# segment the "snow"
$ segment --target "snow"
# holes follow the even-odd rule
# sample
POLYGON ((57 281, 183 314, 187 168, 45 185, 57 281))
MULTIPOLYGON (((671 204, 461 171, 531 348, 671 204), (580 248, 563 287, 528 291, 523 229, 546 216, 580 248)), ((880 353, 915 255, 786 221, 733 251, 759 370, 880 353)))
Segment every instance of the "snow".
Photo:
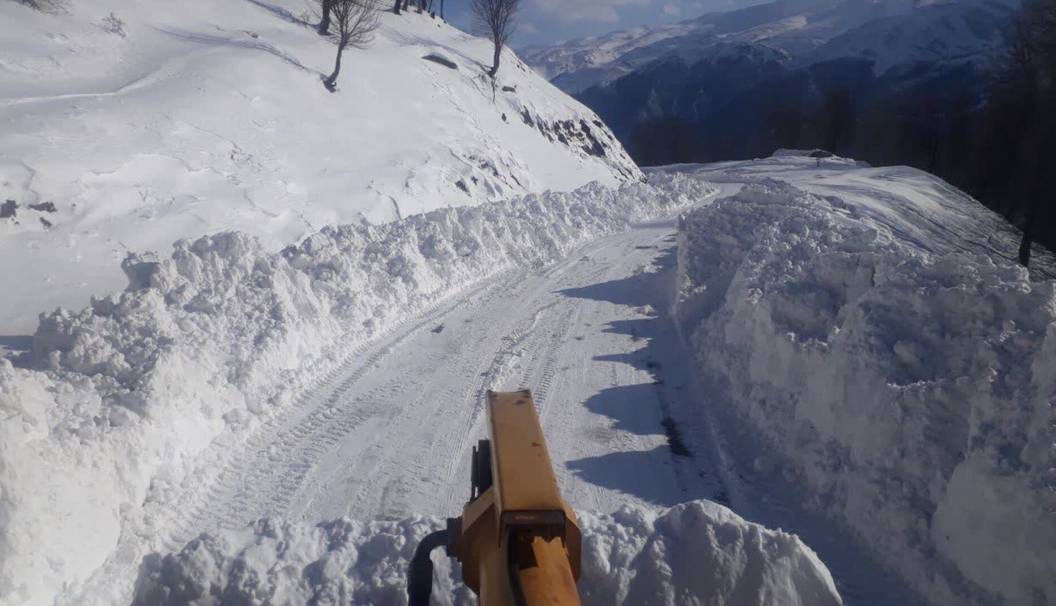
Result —
POLYGON ((922 63, 991 61, 1001 41, 1001 27, 1015 3, 992 0, 957 0, 931 3, 894 0, 867 2, 859 0, 780 0, 730 11, 711 14, 670 25, 613 32, 602 36, 567 41, 554 46, 525 49, 525 60, 568 94, 578 94, 593 86, 607 84, 659 60, 678 59, 689 65, 704 61, 717 61, 733 52, 753 53, 795 68, 847 57, 870 59, 878 76, 893 67, 910 67, 922 63))
MULTIPOLYGON (((668 39, 683 36, 695 29, 689 23, 663 26, 633 28, 566 42, 553 46, 529 47, 521 51, 522 58, 545 78, 558 82, 562 89, 571 94, 577 93, 597 83, 613 79, 610 70, 619 59, 640 48, 644 48, 668 39), (567 74, 574 77, 562 77, 567 74)), ((626 73, 630 69, 620 65, 618 73, 626 73)))
POLYGON ((346 53, 337 95, 324 91, 319 77, 332 69, 335 46, 302 21, 315 19, 302 0, 185 1, 160 4, 143 0, 76 1, 57 14, 40 13, 15 2, 0 2, 0 147, 0 204, 9 199, 21 205, 15 217, 0 219, 0 280, 18 287, 0 289, 0 336, 32 333, 39 312, 84 306, 90 296, 120 290, 125 284, 118 264, 130 251, 166 251, 172 241, 235 229, 257 236, 268 250, 275 251, 327 225, 387 221, 438 208, 482 203, 548 190, 570 190, 595 180, 612 186, 641 174, 596 115, 551 86, 507 51, 495 90, 481 73, 492 56, 488 43, 414 11, 397 18, 387 13, 371 47, 346 53), (456 70, 422 58, 439 54, 456 63, 456 70), (55 213, 29 210, 28 204, 53 202, 55 213), (121 35, 104 21, 112 14, 123 23, 121 35))
POLYGON ((1056 552, 1053 410, 1056 394, 1056 281, 1029 273, 1009 259, 1015 242, 997 216, 935 178, 908 168, 871 169, 843 159, 824 160, 820 171, 810 159, 787 153, 769 160, 680 169, 735 187, 732 196, 689 213, 680 225, 678 313, 702 377, 727 408, 781 458, 780 472, 807 490, 806 501, 848 527, 931 603, 1050 603, 1056 596, 1052 565, 1056 552))
POLYGON ((960 0, 956 2, 925 5, 910 13, 876 19, 833 38, 801 60, 803 64, 817 63, 842 58, 863 58, 872 61, 874 74, 881 75, 893 68, 912 69, 920 64, 977 62, 986 66, 1002 53, 1004 30, 1013 10, 1008 4, 989 0, 978 1, 960 0))
MULTIPOLYGON (((329 227, 275 253, 249 235, 229 232, 178 242, 170 256, 138 255, 123 264, 130 288, 84 309, 45 315, 32 342, 35 369, 0 363, 0 604, 112 604, 174 588, 224 587, 232 597, 295 602, 344 593, 350 603, 399 603, 409 546, 443 515, 455 515, 465 497, 469 444, 482 435, 481 390, 533 387, 562 491, 588 528, 586 603, 693 603, 833 603, 836 586, 850 604, 914 603, 900 582, 936 605, 1051 602, 1054 548, 1052 403, 1056 400, 1056 286, 1043 266, 1032 275, 1014 265, 1015 231, 968 197, 928 174, 903 167, 874 168, 842 157, 812 159, 807 151, 784 150, 771 159, 651 170, 649 183, 587 187, 411 216, 394 222, 329 227), (675 241, 671 223, 631 223, 686 210, 675 241), (798 534, 802 540, 746 522, 717 502, 746 518, 798 534), (690 356, 665 311, 673 307, 690 356), (798 508, 817 510, 811 522, 798 508)), ((467 601, 444 567, 438 591, 467 601)))
POLYGON ((459 291, 513 267, 543 267, 593 238, 626 228, 633 221, 664 214, 707 198, 716 189, 705 181, 679 175, 658 176, 652 184, 631 183, 614 190, 594 183, 571 193, 555 193, 432 212, 381 225, 359 224, 325 229, 277 253, 268 252, 253 236, 231 231, 177 243, 169 259, 131 256, 123 265, 130 284, 126 292, 93 301, 91 307, 77 312, 61 310, 43 317, 33 341, 33 357, 44 370, 26 370, 0 359, 0 511, 0 599, 25 604, 49 603, 57 596, 78 604, 118 602, 127 585, 106 575, 126 573, 149 546, 185 539, 178 514, 188 505, 175 500, 188 490, 193 499, 211 499, 200 491, 219 470, 218 458, 201 456, 218 439, 225 454, 244 446, 245 439, 291 406, 296 396, 367 341, 459 291))
MULTIPOLYGON (((579 588, 584 605, 727 604, 731 606, 792 605, 824 606, 842 604, 829 573, 814 553, 793 535, 752 524, 713 502, 696 501, 658 512, 627 506, 611 514, 579 513, 584 536, 582 573, 579 588)), ((264 518, 248 528, 198 537, 177 553, 150 555, 138 580, 135 605, 184 604, 218 595, 231 604, 405 604, 406 568, 420 538, 443 525, 438 519, 414 518, 392 522, 363 523, 343 518, 309 526, 264 518)), ((461 582, 461 569, 446 558, 437 557, 432 600, 436 604, 476 604, 476 599, 461 582)))
MULTIPOLYGON (((1056 600, 1051 564, 1056 557, 1053 407, 1056 402, 1056 263, 1042 250, 1031 273, 1014 265, 1018 233, 961 192, 921 171, 785 151, 771 159, 652 171, 648 184, 601 122, 507 53, 495 89, 480 75, 488 45, 423 15, 385 16, 373 47, 348 53, 338 94, 325 93, 318 76, 329 69, 334 49, 304 22, 302 3, 98 0, 52 15, 1 2, 0 62, 0 204, 14 199, 16 215, 0 221, 0 346, 29 351, 0 365, 0 604, 113 604, 220 588, 234 601, 400 603, 410 545, 464 500, 469 445, 483 434, 481 395, 486 388, 533 387, 561 487, 586 527, 586 603, 838 604, 837 586, 865 604, 897 603, 902 580, 934 604, 1045 603, 1056 600), (805 504, 819 511, 825 524, 789 524, 832 565, 833 573, 794 535, 763 529, 708 499, 770 521, 805 504), (729 462, 726 413, 764 442, 749 457, 762 481, 749 481, 729 462), (681 223, 655 220, 685 210, 681 223)), ((829 12, 827 21, 796 18, 827 3, 806 2, 775 20, 768 9, 696 24, 734 44, 739 36, 810 49, 871 11, 908 11, 907 1, 829 12)), ((442 594, 469 600, 443 567, 442 594)))

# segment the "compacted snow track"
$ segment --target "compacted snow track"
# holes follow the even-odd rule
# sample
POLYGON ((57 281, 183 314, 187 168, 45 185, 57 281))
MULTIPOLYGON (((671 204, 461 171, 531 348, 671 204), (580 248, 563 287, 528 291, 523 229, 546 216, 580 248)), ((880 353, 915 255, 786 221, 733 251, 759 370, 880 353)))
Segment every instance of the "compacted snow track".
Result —
POLYGON ((574 507, 611 511, 623 504, 669 505, 696 498, 719 498, 725 493, 716 474, 701 471, 709 465, 681 435, 700 437, 707 432, 681 430, 680 426, 694 423, 694 394, 677 335, 664 310, 673 274, 674 224, 667 222, 647 225, 594 242, 542 273, 519 270, 502 275, 454 298, 360 352, 305 395, 286 417, 265 427, 243 451, 232 456, 199 508, 191 508, 173 529, 177 541, 182 533, 241 526, 268 515, 315 520, 348 515, 357 519, 400 518, 418 514, 455 515, 468 494, 470 448, 485 435, 484 390, 532 388, 564 493, 574 507))

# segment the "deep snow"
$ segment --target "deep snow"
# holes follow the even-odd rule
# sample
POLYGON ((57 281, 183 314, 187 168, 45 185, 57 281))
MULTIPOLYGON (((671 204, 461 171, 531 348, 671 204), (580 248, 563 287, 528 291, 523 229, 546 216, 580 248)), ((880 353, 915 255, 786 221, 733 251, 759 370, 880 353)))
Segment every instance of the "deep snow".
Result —
POLYGON ((852 528, 872 550, 934 603, 1046 604, 1056 599, 1052 563, 1056 557, 1056 421, 1056 282, 1029 273, 1009 259, 1016 243, 1000 218, 933 177, 906 168, 874 169, 835 159, 817 170, 810 159, 789 152, 778 159, 707 166, 698 175, 743 186, 734 196, 689 213, 680 227, 678 312, 705 382, 725 405, 763 437, 757 465, 808 489, 805 501, 852 528))
MULTIPOLYGON (((744 521, 724 507, 701 500, 661 511, 624 507, 611 514, 579 514, 584 537, 582 578, 578 587, 586 606, 725 604, 731 606, 834 606, 842 604, 828 571, 813 552, 794 536, 744 521)), ((378 606, 405 604, 405 577, 408 563, 420 538, 441 525, 436 519, 414 519, 366 524, 344 518, 309 526, 264 519, 245 529, 198 537, 176 554, 149 557, 141 571, 134 606, 176 606, 191 602, 220 599, 227 603, 263 604, 370 604, 378 606)), ((460 566, 438 556, 432 603, 467 605, 477 604, 471 592, 462 584, 460 566)))
MULTIPOLYGON (((1014 266, 1015 233, 996 216, 934 177, 906 168, 873 168, 837 157, 822 162, 788 151, 771 159, 654 171, 648 184, 585 188, 432 213, 387 224, 332 227, 274 254, 244 234, 228 233, 179 243, 170 259, 132 258, 124 265, 131 287, 84 310, 45 316, 33 342, 40 371, 0 363, 0 510, 6 522, 0 535, 2 602, 107 604, 127 600, 143 563, 140 591, 161 590, 179 578, 198 588, 211 579, 235 592, 348 591, 332 574, 302 576, 334 558, 358 571, 347 583, 399 597, 405 541, 429 523, 412 515, 453 515, 464 497, 465 447, 476 432, 480 388, 529 385, 538 390, 563 489, 579 510, 611 511, 628 502, 646 518, 681 500, 711 498, 771 521, 767 509, 815 508, 824 522, 803 532, 826 543, 823 553, 852 555, 833 568, 858 603, 883 603, 888 566, 934 604, 1045 603, 1052 594, 1052 417, 1056 298, 1053 280, 1014 266), (714 181, 731 197, 689 212, 679 226, 677 282, 653 279, 666 230, 640 230, 577 250, 578 246, 642 219, 714 199, 714 181), (677 341, 660 320, 664 290, 676 298, 676 311, 707 396, 695 396, 677 341), (742 423, 754 434, 736 445, 709 443, 717 422, 742 423), (351 528, 341 544, 361 546, 327 555, 318 537, 351 528), (859 537, 851 552, 826 544, 843 531, 823 526, 833 521, 859 537), (302 551, 275 553, 279 535, 302 551), (745 476, 726 458, 748 459, 745 476), (766 486, 794 486, 787 494, 768 494, 766 486), (276 514, 291 521, 252 522, 276 514), (319 523, 350 513, 356 520, 319 523)), ((599 542, 613 536, 636 557, 611 556, 608 570, 626 578, 585 581, 607 600, 640 603, 636 590, 683 596, 711 591, 696 572, 664 577, 685 550, 707 546, 718 515, 736 536, 780 537, 749 526, 715 505, 693 504, 699 533, 656 545, 653 526, 584 513, 599 542)), ((777 575, 747 588, 784 587, 790 604, 825 586, 826 572, 800 543, 778 539, 759 568, 777 575), (784 583, 790 561, 803 584, 784 583)), ((757 543, 738 540, 726 554, 747 563, 757 543)))
POLYGON ((585 594, 590 603, 733 600, 737 603, 834 603, 837 585, 863 603, 883 603, 888 578, 870 566, 874 556, 934 603, 1046 603, 1056 599, 1050 562, 1056 558, 1053 410, 1056 400, 1056 310, 1051 255, 1041 254, 1033 276, 1014 265, 1016 231, 949 185, 911 168, 869 168, 842 158, 815 162, 791 151, 771 159, 656 171, 647 185, 605 126, 508 55, 496 90, 478 76, 488 45, 423 16, 387 17, 372 49, 348 53, 341 93, 326 94, 317 79, 330 66, 332 46, 313 33, 297 0, 161 4, 135 0, 76 1, 67 13, 46 16, 0 0, 4 29, 0 60, 0 202, 17 213, 0 221, 0 347, 31 345, 18 364, 0 360, 0 604, 126 604, 135 591, 200 590, 213 582, 241 598, 399 600, 408 544, 435 521, 413 516, 453 514, 464 497, 466 446, 481 431, 479 391, 490 386, 536 388, 563 489, 589 529, 585 594), (767 508, 815 507, 824 522, 803 536, 843 541, 837 522, 862 540, 829 573, 810 549, 791 535, 763 529, 702 498, 768 519, 767 508), (732 198, 689 212, 679 227, 677 281, 671 281, 670 226, 627 227, 715 199, 715 182, 732 198), (725 453, 714 420, 743 424, 754 436, 725 453), (723 461, 742 454, 761 481, 751 485, 723 461), (677 319, 695 355, 688 362, 665 304, 674 296, 677 319), (421 58, 432 52, 457 63, 457 70, 421 58), (721 596, 702 569, 722 574, 721 596))
POLYGON ((313 32, 311 4, 303 0, 182 0, 174 4, 135 0, 71 1, 65 11, 46 15, 9 0, 0 3, 0 204, 10 200, 19 207, 0 223, 0 309, 0 337, 27 335, 35 328, 38 312, 85 306, 89 296, 122 289, 125 279, 118 266, 127 253, 154 250, 164 256, 173 241, 234 229, 255 235, 272 252, 328 225, 387 221, 438 208, 480 203, 550 190, 570 190, 595 180, 613 185, 641 174, 597 116, 536 75, 508 51, 494 90, 482 70, 492 56, 488 43, 421 14, 386 15, 371 47, 347 52, 337 95, 324 91, 319 78, 333 67, 334 44, 313 32), (431 53, 455 62, 456 70, 422 58, 431 53), (52 202, 54 213, 29 207, 52 202), (111 15, 124 25, 116 32, 111 15))
POLYGON ((42 370, 24 370, 0 359, 0 499, 0 599, 33 604, 49 602, 58 593, 73 603, 85 603, 82 589, 104 604, 127 587, 108 575, 114 570, 127 575, 144 552, 164 546, 169 539, 186 540, 178 523, 169 526, 167 512, 191 507, 177 497, 210 498, 202 492, 219 471, 215 457, 198 457, 216 438, 230 437, 223 452, 234 450, 261 424, 286 410, 301 390, 382 331, 485 278, 514 267, 537 267, 560 258, 582 242, 625 228, 631 222, 705 200, 716 189, 702 179, 661 175, 651 184, 632 183, 615 190, 595 184, 577 190, 439 211, 379 226, 357 225, 326 229, 278 253, 267 253, 252 236, 231 232, 178 243, 169 260, 131 258, 123 265, 131 283, 125 293, 94 300, 91 308, 79 312, 59 311, 43 317, 33 342, 34 356, 42 370), (85 590, 84 582, 94 573, 100 573, 85 590))

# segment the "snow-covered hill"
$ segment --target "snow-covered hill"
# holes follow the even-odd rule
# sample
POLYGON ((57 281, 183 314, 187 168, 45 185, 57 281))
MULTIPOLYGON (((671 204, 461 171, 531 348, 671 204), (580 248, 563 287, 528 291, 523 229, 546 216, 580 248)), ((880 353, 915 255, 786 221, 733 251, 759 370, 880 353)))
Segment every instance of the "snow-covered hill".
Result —
POLYGON ((563 89, 574 94, 592 86, 607 83, 654 61, 671 56, 707 58, 707 50, 720 44, 754 44, 765 45, 790 59, 813 50, 830 39, 877 17, 904 14, 913 7, 908 0, 886 0, 882 2, 867 2, 859 0, 777 0, 772 2, 723 13, 710 14, 671 25, 616 31, 605 35, 568 41, 554 46, 527 48, 522 54, 526 61, 563 89))
POLYGON ((882 74, 895 67, 909 69, 921 64, 930 65, 970 62, 989 63, 999 51, 1010 10, 1007 4, 990 0, 979 2, 957 2, 926 5, 915 11, 874 19, 831 38, 823 45, 799 58, 796 64, 805 65, 845 58, 862 58, 871 61, 875 73, 882 74))
POLYGON ((578 94, 593 86, 605 85, 659 61, 677 60, 689 65, 699 61, 713 61, 735 48, 758 53, 758 47, 766 48, 790 67, 799 67, 841 58, 864 58, 874 61, 878 75, 893 66, 959 60, 987 60, 999 37, 1010 3, 997 0, 953 0, 938 3, 901 0, 870 1, 860 0, 781 0, 725 13, 710 14, 673 25, 620 31, 548 47, 529 48, 524 53, 525 60, 569 94, 578 94))
POLYGON ((594 114, 547 83, 508 52, 495 89, 482 74, 482 64, 490 59, 489 44, 422 14, 386 15, 371 47, 347 52, 337 95, 324 91, 319 79, 333 67, 334 44, 317 36, 308 21, 315 20, 305 0, 183 0, 174 4, 136 0, 75 0, 54 15, 34 11, 16 2, 0 2, 0 197, 14 213, 0 219, 0 281, 18 287, 0 289, 0 336, 32 333, 38 313, 62 306, 80 308, 92 296, 120 290, 126 282, 119 263, 130 251, 156 250, 164 257, 174 240, 234 228, 256 235, 273 251, 329 224, 387 221, 436 208, 473 204, 551 189, 568 191, 595 179, 610 185, 641 177, 637 168, 594 114), (424 59, 429 54, 449 59, 455 68, 424 59))

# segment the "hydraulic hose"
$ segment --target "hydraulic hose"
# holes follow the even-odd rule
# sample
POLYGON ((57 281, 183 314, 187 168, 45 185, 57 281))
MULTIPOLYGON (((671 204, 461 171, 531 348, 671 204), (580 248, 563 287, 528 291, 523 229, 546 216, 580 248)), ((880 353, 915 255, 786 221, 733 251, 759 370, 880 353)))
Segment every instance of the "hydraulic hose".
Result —
POLYGON ((526 600, 520 577, 520 565, 516 550, 520 547, 517 542, 521 539, 517 534, 512 531, 508 531, 506 543, 506 557, 507 571, 511 592, 516 606, 526 606, 526 600))
POLYGON ((440 530, 427 535, 418 545, 410 564, 408 575, 408 590, 409 606, 429 606, 432 588, 434 567, 430 555, 433 550, 439 547, 447 547, 449 535, 448 530, 440 530))

